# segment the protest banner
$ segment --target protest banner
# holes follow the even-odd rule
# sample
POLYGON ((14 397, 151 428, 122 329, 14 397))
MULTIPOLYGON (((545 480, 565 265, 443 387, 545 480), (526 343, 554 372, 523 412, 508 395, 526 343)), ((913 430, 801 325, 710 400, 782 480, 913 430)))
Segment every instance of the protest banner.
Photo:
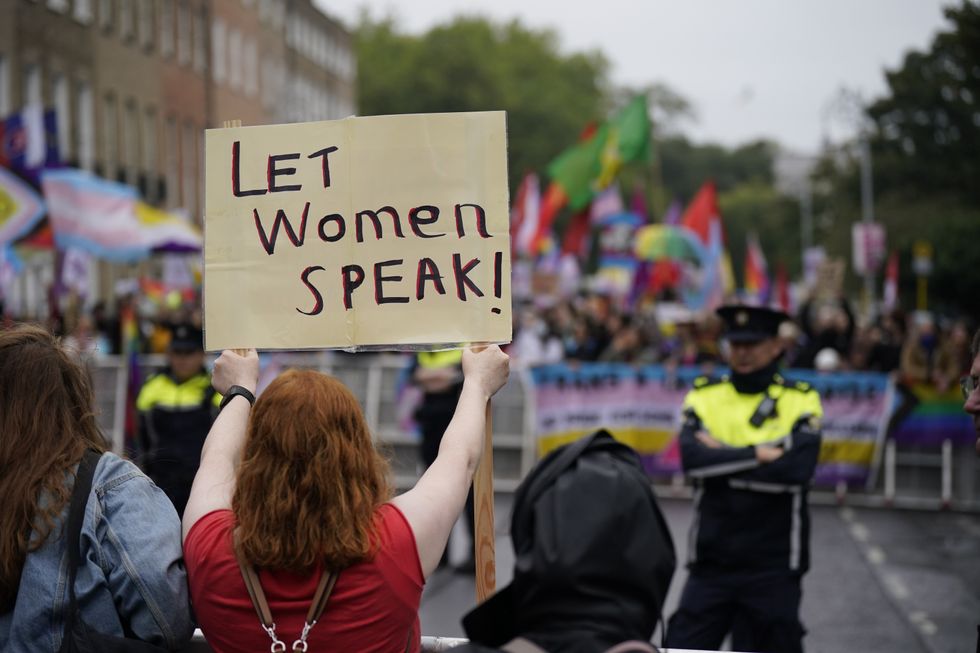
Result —
POLYGON ((402 349, 507 342, 511 339, 510 265, 505 120, 503 111, 368 117, 299 124, 213 129, 206 132, 205 337, 207 350, 252 347, 261 349, 366 348, 402 349))
MULTIPOLYGON (((540 456, 599 428, 606 428, 618 439, 637 450, 647 472, 652 476, 669 476, 682 471, 676 437, 680 427, 680 406, 693 381, 703 371, 694 367, 671 368, 660 365, 634 367, 622 364, 581 364, 574 367, 561 364, 534 368, 533 373, 538 451, 540 456)), ((833 487, 840 481, 852 486, 870 486, 874 484, 877 453, 881 449, 892 408, 893 384, 886 374, 843 372, 826 375, 807 370, 787 370, 787 378, 808 382, 820 393, 824 412, 822 423, 823 440, 814 485, 833 487)))

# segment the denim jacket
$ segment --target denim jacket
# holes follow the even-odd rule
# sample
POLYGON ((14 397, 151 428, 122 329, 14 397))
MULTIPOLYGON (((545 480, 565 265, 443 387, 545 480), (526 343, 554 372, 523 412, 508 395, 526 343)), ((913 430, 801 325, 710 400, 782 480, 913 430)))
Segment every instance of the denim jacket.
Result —
MULTIPOLYGON (((102 633, 133 636, 172 649, 178 649, 189 641, 194 629, 182 553, 180 521, 170 501, 133 463, 107 452, 97 464, 80 536, 81 560, 74 586, 82 617, 89 626, 102 633)), ((14 609, 0 617, 0 649, 5 652, 38 651, 59 651, 63 632, 63 614, 68 604, 66 539, 62 526, 69 510, 67 504, 60 521, 52 530, 43 545, 26 556, 14 609)))

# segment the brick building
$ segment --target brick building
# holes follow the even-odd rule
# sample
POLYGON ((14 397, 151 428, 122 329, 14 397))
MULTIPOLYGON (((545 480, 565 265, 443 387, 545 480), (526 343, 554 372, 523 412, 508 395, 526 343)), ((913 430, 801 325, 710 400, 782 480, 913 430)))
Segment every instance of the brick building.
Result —
POLYGON ((199 222, 203 203, 203 131, 230 119, 241 119, 245 125, 339 118, 354 113, 355 64, 352 35, 308 0, 1 0, 0 5, 0 118, 34 103, 57 110, 59 148, 66 163, 136 186, 147 201, 164 207, 184 209, 199 222))
MULTIPOLYGON (((59 149, 63 162, 136 187, 145 201, 172 210, 184 211, 200 224, 204 202, 204 130, 235 118, 248 125, 342 118, 355 113, 355 62, 352 36, 343 26, 316 7, 311 0, 0 0, 0 119, 31 105, 56 109, 59 149)), ((50 286, 54 267, 50 257, 34 257, 15 291, 28 302, 28 314, 41 314, 45 287, 50 286)), ((102 264, 94 279, 96 297, 109 298, 114 279, 131 273, 102 264)))

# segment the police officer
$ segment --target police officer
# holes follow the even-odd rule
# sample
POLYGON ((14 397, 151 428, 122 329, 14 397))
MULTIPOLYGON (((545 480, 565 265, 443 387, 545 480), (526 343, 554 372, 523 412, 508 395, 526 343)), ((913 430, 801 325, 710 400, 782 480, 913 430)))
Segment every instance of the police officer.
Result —
MULTIPOLYGON (((413 416, 421 431, 422 439, 420 451, 425 470, 434 462, 438 454, 442 438, 454 415, 463 384, 462 359, 462 350, 446 350, 448 351, 419 352, 416 356, 412 373, 413 382, 423 390, 423 397, 413 416)), ((466 521, 471 539, 475 532, 473 494, 471 487, 466 503, 466 521)), ((475 569, 475 561, 472 553, 456 569, 461 572, 472 573, 475 569)), ((449 563, 448 545, 440 562, 440 567, 449 563)))
POLYGON ((802 651, 803 628, 799 619, 802 577, 809 565, 809 518, 806 493, 818 459, 822 410, 819 395, 808 384, 786 380, 777 370, 782 351, 777 328, 789 316, 771 309, 742 306, 725 306, 716 311, 726 325, 731 374, 716 380, 698 379, 684 400, 680 444, 683 470, 694 481, 696 515, 690 534, 688 566, 690 573, 677 611, 668 622, 667 647, 717 650, 730 632, 733 650, 788 653, 802 651))
POLYGON ((212 387, 210 376, 204 366, 203 334, 200 329, 187 323, 174 326, 167 352, 167 367, 161 372, 149 378, 142 387, 137 398, 142 466, 145 472, 171 499, 179 515, 183 513, 199 463, 202 446, 217 412, 221 397, 212 387))

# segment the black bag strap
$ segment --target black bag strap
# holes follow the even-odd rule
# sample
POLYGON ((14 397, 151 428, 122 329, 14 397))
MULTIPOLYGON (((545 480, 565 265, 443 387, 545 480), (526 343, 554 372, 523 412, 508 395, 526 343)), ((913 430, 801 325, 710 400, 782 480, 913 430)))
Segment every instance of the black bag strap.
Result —
POLYGON ((77 603, 75 591, 75 582, 77 569, 80 563, 80 533, 84 520, 85 510, 91 490, 95 470, 101 455, 92 450, 87 449, 78 465, 70 503, 68 518, 65 526, 67 538, 69 603, 65 620, 64 633, 67 637, 77 613, 77 603))

